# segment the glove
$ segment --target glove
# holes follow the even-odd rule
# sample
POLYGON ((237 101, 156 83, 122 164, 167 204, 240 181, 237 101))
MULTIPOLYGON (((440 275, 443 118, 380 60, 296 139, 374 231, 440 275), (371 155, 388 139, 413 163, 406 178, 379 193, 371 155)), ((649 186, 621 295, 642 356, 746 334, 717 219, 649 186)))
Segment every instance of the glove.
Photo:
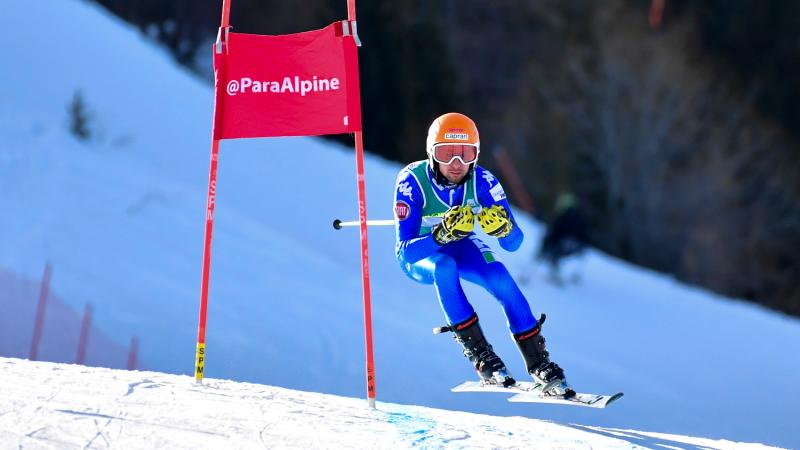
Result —
POLYGON ((470 206, 453 206, 445 213, 441 222, 432 228, 432 234, 435 241, 441 245, 459 240, 467 236, 473 231, 474 225, 474 215, 470 206))
POLYGON ((495 204, 489 208, 483 208, 477 217, 479 225, 488 235, 500 238, 508 236, 513 228, 513 224, 509 218, 508 212, 503 206, 495 204))

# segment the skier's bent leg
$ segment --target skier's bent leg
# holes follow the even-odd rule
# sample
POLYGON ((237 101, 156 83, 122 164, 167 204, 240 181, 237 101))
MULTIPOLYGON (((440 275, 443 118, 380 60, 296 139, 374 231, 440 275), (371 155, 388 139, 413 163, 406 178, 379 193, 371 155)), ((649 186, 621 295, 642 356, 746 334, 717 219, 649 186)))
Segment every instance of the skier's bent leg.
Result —
POLYGON ((489 247, 476 236, 457 242, 450 250, 457 263, 460 276, 487 289, 500 303, 506 316, 509 328, 514 334, 531 328, 536 325, 536 321, 525 298, 503 263, 499 261, 489 247))
POLYGON ((470 318, 475 312, 472 306, 467 299, 460 282, 458 266, 455 261, 451 256, 444 254, 440 254, 431 258, 434 264, 433 275, 433 279, 439 299, 441 307, 450 325, 456 324, 464 321, 470 318))
POLYGON ((541 322, 531 329, 523 332, 513 334, 514 339, 524 360, 527 370, 534 380, 543 386, 542 390, 547 394, 561 395, 567 398, 574 396, 576 392, 568 386, 563 370, 554 362, 550 361, 549 354, 545 346, 545 339, 540 330, 545 320, 541 322))
POLYGON ((473 308, 466 298, 461 285, 458 266, 453 257, 445 254, 440 254, 423 261, 433 264, 430 274, 437 291, 442 309, 447 319, 449 328, 454 334, 455 339, 462 347, 464 355, 468 358, 484 383, 498 384, 509 386, 515 383, 501 359, 496 355, 484 336, 473 308))
POLYGON ((478 322, 477 314, 472 314, 469 318, 462 322, 450 325, 456 340, 462 346, 464 355, 470 360, 483 383, 492 384, 499 384, 507 387, 517 383, 509 373, 504 363, 494 352, 492 347, 487 341, 478 322))
POLYGON ((468 272, 473 275, 478 275, 476 282, 492 293, 502 306, 507 317, 510 329, 524 361, 527 370, 534 380, 542 385, 546 393, 569 397, 574 395, 574 391, 568 385, 563 371, 558 365, 549 359, 549 353, 545 347, 545 338, 540 334, 542 323, 538 323, 531 313, 530 308, 524 296, 506 268, 502 263, 496 261, 487 264, 478 270, 468 272))
POLYGON ((498 301, 503 309, 508 321, 508 326, 512 333, 519 333, 523 331, 532 329, 537 323, 532 313, 529 305, 523 294, 503 263, 496 261, 487 264, 482 271, 480 284, 492 294, 498 301))

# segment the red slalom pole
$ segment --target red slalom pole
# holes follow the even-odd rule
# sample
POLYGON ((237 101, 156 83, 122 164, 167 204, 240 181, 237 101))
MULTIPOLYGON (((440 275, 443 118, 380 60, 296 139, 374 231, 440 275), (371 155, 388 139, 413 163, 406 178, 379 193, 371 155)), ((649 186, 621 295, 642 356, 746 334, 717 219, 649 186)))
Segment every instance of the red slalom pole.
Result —
POLYGON ((81 329, 76 360, 76 364, 85 364, 86 352, 92 316, 92 305, 87 303, 84 313, 81 329))
POLYGON ((201 293, 195 368, 195 378, 197 383, 201 383, 204 375, 205 349, 206 322, 207 316, 208 292, 210 273, 211 246, 213 227, 213 217, 215 202, 215 194, 217 174, 217 165, 219 149, 219 139, 213 139, 212 143, 207 205, 203 260, 201 280, 201 293))
POLYGON ((40 343, 43 327, 47 299, 49 295, 49 288, 52 271, 51 264, 47 261, 41 284, 40 294, 37 306, 32 342, 29 356, 29 360, 36 361, 38 356, 38 348, 40 343))
POLYGON ((230 0, 223 0, 223 5, 221 23, 220 27, 225 28, 229 26, 229 22, 230 10, 231 3, 230 0))
MULTIPOLYGON (((219 148, 219 143, 217 123, 221 113, 220 88, 218 80, 223 77, 216 73, 215 90, 215 98, 209 176, 207 199, 206 222, 204 236, 204 247, 201 280, 201 289, 195 367, 195 378, 197 383, 201 383, 204 375, 206 327, 211 251, 215 197, 219 148)), ((223 7, 220 32, 218 36, 219 41, 215 47, 217 52, 224 51, 225 39, 225 30, 229 25, 230 4, 232 0, 223 0, 223 7)))
POLYGON ((367 391, 369 407, 375 408, 376 393, 373 348, 370 280, 369 271, 369 261, 365 185, 362 132, 360 131, 355 133, 359 213, 362 266, 362 280, 365 335, 366 361, 367 391))
MULTIPOLYGON (((371 297, 369 266, 367 222, 367 216, 364 169, 362 131, 356 131, 355 136, 358 194, 361 248, 363 301, 364 313, 366 360, 367 392, 369 407, 375 408, 376 394, 375 372, 374 361, 372 328, 371 297)), ((348 0, 348 18, 355 31, 356 13, 355 0, 348 0)))

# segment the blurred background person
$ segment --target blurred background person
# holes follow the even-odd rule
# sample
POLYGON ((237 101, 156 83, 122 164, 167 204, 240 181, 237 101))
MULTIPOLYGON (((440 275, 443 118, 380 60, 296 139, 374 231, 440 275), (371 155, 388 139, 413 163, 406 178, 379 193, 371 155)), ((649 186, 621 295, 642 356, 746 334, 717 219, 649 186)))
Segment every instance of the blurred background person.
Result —
MULTIPOLYGON (((586 223, 577 206, 577 201, 574 195, 570 193, 563 193, 558 196, 554 211, 554 216, 548 225, 543 237, 536 258, 546 262, 550 269, 549 273, 551 281, 560 284, 565 281, 560 271, 561 262, 566 258, 581 256, 588 243, 587 228, 586 223)), ((570 274, 569 281, 576 281, 580 278, 578 272, 570 274)))

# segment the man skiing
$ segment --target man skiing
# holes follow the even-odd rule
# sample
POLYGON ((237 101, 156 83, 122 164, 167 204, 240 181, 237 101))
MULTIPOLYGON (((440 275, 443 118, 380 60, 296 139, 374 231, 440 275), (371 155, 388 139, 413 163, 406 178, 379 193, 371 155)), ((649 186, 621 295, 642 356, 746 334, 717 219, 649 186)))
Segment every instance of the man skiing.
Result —
POLYGON ((411 163, 399 172, 395 189, 396 255, 404 272, 415 281, 434 285, 448 325, 437 332, 453 332, 465 355, 474 366, 484 384, 511 386, 516 382, 484 336, 473 308, 464 293, 460 280, 464 279, 482 286, 498 300, 506 315, 509 328, 530 374, 547 395, 574 396, 574 391, 567 385, 563 370, 550 360, 541 331, 544 315, 538 320, 534 317, 524 296, 504 265, 496 257, 489 247, 473 232, 475 219, 486 234, 498 239, 500 246, 507 251, 516 251, 524 237, 514 218, 502 187, 497 179, 487 170, 477 165, 480 143, 477 127, 471 119, 461 113, 447 113, 435 119, 429 129, 427 140, 427 159, 411 163))

